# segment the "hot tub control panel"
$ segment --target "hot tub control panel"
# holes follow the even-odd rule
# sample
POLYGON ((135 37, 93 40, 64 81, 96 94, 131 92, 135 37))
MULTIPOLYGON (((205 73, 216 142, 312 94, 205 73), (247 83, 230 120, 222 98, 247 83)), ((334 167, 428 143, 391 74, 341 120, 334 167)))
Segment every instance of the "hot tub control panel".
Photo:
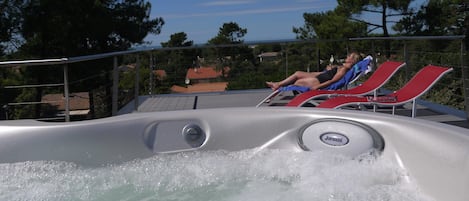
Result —
POLYGON ((299 138, 299 142, 301 147, 306 150, 319 151, 329 151, 352 156, 357 156, 371 150, 382 150, 384 147, 384 143, 382 137, 373 129, 365 125, 355 121, 340 119, 320 119, 309 124, 302 129, 301 130, 299 138))
POLYGON ((156 122, 150 125, 145 129, 144 136, 144 141, 147 147, 155 153, 159 153, 174 152, 194 149, 199 147, 203 145, 207 138, 206 134, 204 130, 201 126, 200 122, 193 120, 176 120, 172 121, 166 121, 156 122))

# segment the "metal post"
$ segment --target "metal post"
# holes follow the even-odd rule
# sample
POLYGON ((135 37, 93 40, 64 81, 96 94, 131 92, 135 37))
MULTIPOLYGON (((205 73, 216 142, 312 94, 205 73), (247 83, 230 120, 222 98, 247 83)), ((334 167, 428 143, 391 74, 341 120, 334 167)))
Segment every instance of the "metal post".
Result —
POLYGON ((119 76, 118 65, 118 61, 116 56, 114 56, 113 59, 113 77, 112 96, 112 116, 113 116, 117 115, 117 111, 118 105, 117 107, 118 97, 118 90, 119 76))
MULTIPOLYGON (((469 119, 469 79, 468 75, 469 71, 467 70, 467 66, 465 65, 464 58, 465 51, 464 40, 461 40, 460 62, 460 63, 462 71, 463 89, 463 94, 465 102, 465 107, 464 109, 466 113, 466 119, 469 119)), ((465 52, 468 53, 469 51, 465 52)))
POLYGON ((319 72, 320 70, 321 63, 320 60, 320 49, 318 43, 316 43, 316 47, 317 49, 316 53, 317 59, 317 67, 316 71, 319 72))
POLYGON ((407 44, 405 40, 404 42, 404 62, 406 63, 405 68, 405 79, 407 80, 411 79, 409 77, 410 71, 409 73, 410 63, 408 57, 407 44))
MULTIPOLYGON (((465 103, 466 119, 469 119, 469 75, 468 77, 469 70, 469 66, 468 68, 469 62, 469 27, 469 15, 468 17, 466 13, 465 15, 464 22, 466 28, 465 29, 465 36, 461 41, 461 64, 463 71, 463 79, 464 95, 465 103), (464 59, 465 57, 466 59, 466 63, 465 63, 464 59), (464 58, 464 53, 466 55, 464 58)), ((467 6, 469 6, 466 2, 464 9, 466 11, 467 11, 469 7, 467 6)))
POLYGON ((68 122, 70 121, 70 111, 69 98, 69 94, 68 77, 68 66, 66 63, 63 68, 64 78, 64 88, 65 106, 65 121, 68 122))
MULTIPOLYGON (((371 42, 371 46, 372 48, 371 53, 373 58, 372 62, 373 66, 373 68, 376 68, 371 70, 373 71, 376 71, 378 67, 377 60, 378 62, 378 60, 375 48, 375 44, 373 40, 371 42)), ((373 94, 374 98, 377 98, 378 94, 378 92, 380 89, 376 90, 374 90, 373 94)), ((377 105, 375 104, 373 104, 373 112, 376 112, 377 110, 377 105)))
POLYGON ((8 104, 4 104, 6 105, 3 105, 3 107, 5 114, 5 120, 8 120, 8 104))
POLYGON ((287 78, 289 76, 288 69, 288 48, 286 47, 287 45, 285 44, 285 77, 287 78))
POLYGON ((152 96, 153 96, 153 80, 154 76, 153 71, 154 68, 153 63, 153 56, 150 52, 149 68, 150 67, 149 88, 149 95, 152 96))
POLYGON ((134 110, 137 111, 138 111, 139 101, 139 67, 140 63, 139 60, 140 60, 138 55, 137 58, 135 69, 135 86, 134 103, 134 110))
MULTIPOLYGON (((378 60, 375 48, 375 44, 374 41, 371 41, 371 45, 372 49, 371 52, 373 59, 372 63, 374 68, 377 68, 378 64, 377 63, 378 60)), ((374 71, 377 69, 373 69, 374 71)))

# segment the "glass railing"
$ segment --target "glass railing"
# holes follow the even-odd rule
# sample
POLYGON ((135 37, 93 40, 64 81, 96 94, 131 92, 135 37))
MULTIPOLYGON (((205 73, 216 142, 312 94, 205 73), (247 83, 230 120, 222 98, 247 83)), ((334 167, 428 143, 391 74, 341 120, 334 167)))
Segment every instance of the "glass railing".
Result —
MULTIPOLYGON (((119 109, 139 96, 169 93, 188 93, 219 90, 235 90, 265 88, 265 81, 282 79, 296 71, 319 71, 329 64, 332 55, 334 62, 340 62, 350 51, 356 51, 366 55, 372 55, 376 66, 387 60, 402 61, 407 63, 406 67, 391 79, 384 87, 390 90, 398 89, 409 80, 416 71, 429 64, 454 68, 453 72, 443 78, 422 98, 426 100, 468 112, 469 104, 469 69, 467 65, 467 53, 464 36, 424 36, 422 37, 382 37, 352 38, 340 40, 289 40, 245 42, 240 44, 214 45, 195 45, 187 47, 142 47, 127 51, 66 58, 12 61, 0 61, 0 71, 3 75, 13 77, 10 82, 2 82, 1 91, 2 97, 0 119, 23 119, 27 118, 47 120, 66 121, 99 118, 116 115, 119 109)), ((140 103, 134 101, 135 107, 140 103)))

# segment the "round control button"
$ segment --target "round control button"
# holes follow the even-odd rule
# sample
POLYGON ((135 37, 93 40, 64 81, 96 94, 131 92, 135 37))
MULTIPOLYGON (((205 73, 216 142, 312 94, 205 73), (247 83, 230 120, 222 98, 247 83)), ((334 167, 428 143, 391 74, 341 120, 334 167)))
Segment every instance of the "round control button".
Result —
POLYGON ((200 147, 205 141, 206 137, 205 132, 197 125, 193 124, 189 124, 183 127, 182 134, 186 142, 192 147, 200 147))

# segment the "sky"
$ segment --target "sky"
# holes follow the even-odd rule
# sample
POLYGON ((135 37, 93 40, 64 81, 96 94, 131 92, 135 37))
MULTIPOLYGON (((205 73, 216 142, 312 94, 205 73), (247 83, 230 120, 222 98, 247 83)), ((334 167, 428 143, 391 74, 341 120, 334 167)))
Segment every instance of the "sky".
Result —
MULTIPOLYGON (((217 35, 220 27, 225 23, 234 22, 238 24, 241 28, 247 29, 247 34, 243 37, 244 41, 257 41, 278 40, 295 39, 295 35, 292 31, 293 27, 302 27, 304 24, 303 13, 312 13, 329 11, 334 9, 337 5, 337 1, 329 0, 148 0, 152 5, 151 18, 162 17, 165 22, 159 35, 152 34, 147 36, 145 40, 151 42, 150 46, 159 46, 161 42, 167 42, 172 34, 183 32, 187 34, 187 40, 192 40, 196 44, 204 44, 209 40, 217 35)), ((367 20, 373 22, 379 23, 380 18, 370 16, 367 20)), ((420 3, 425 0, 415 0, 420 3)))

